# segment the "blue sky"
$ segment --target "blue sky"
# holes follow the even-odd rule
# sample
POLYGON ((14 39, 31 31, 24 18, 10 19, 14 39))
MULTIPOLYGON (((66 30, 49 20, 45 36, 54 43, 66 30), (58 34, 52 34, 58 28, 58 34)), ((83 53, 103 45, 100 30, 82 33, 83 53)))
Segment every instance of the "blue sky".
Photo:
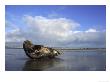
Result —
MULTIPOLYGON (((53 34, 54 33, 52 37, 57 38, 61 38, 65 41, 59 41, 61 40, 55 41, 55 44, 52 46, 61 44, 65 45, 70 44, 71 46, 73 42, 74 45, 75 41, 77 43, 79 42, 81 46, 81 41, 83 45, 86 41, 92 44, 96 45, 96 43, 102 43, 101 44, 97 46, 101 47, 99 46, 105 46, 105 42, 106 41, 100 42, 100 39, 102 39, 100 36, 102 35, 105 41, 105 39, 106 21, 106 6, 102 5, 69 5, 71 6, 65 5, 60 6, 56 5, 52 6, 46 5, 29 5, 25 6, 21 5, 16 5, 10 6, 12 5, 7 5, 5 9, 6 13, 6 38, 9 39, 14 38, 14 40, 17 41, 14 37, 17 35, 17 37, 21 38, 22 35, 19 34, 26 34, 26 29, 31 35, 40 39, 38 43, 40 42, 43 43, 47 38, 50 41, 54 41, 53 38, 50 38, 44 37, 45 39, 44 40, 40 38, 44 35, 41 35, 44 34, 49 37, 50 37, 51 33, 50 32, 53 31, 53 34), (93 38, 93 41, 90 41, 86 38, 90 37, 94 37, 95 36, 97 37, 93 38), (37 35, 36 32, 43 33, 38 37, 39 36, 34 36, 35 35, 37 35), (85 38, 82 42, 81 39, 79 36, 83 36, 83 38, 85 38), (54 31, 53 30, 60 28, 61 25, 61 29, 56 31, 54 31), (67 35, 69 37, 71 36, 73 37, 72 39, 68 38, 67 39, 67 35), (14 35, 13 31, 18 32, 18 34, 15 34, 14 35), (63 33, 61 34, 58 33, 62 30, 65 30, 61 32, 63 33), (41 31, 37 29, 39 29, 41 28, 44 29, 41 31), (49 31, 47 30, 46 29, 51 29, 49 31), (34 32, 35 31, 34 35, 32 32, 32 31, 34 32), (64 24, 66 24, 66 25, 64 28, 64 24), (74 40, 74 35, 76 37, 74 40), (48 25, 45 24, 49 23, 48 24, 48 25), (45 29, 45 32, 43 31, 45 29), (57 23, 54 22, 56 21, 57 23), (100 34, 97 33, 102 33, 100 34), (64 35, 65 33, 66 35, 64 35), (50 25, 52 26, 49 26, 50 25), (47 32, 49 33, 46 33, 47 32), (79 34, 76 34, 77 33, 79 34)), ((27 36, 22 37, 23 38, 29 37, 27 33, 27 36)), ((90 44, 86 44, 82 46, 87 46, 90 44)), ((47 40, 46 45, 49 45, 48 42, 47 40)), ((32 38, 30 39, 34 41, 32 38)))
POLYGON ((89 5, 80 6, 76 5, 77 6, 41 6, 43 5, 37 6, 25 6, 21 5, 23 6, 19 6, 15 5, 17 6, 6 6, 6 19, 12 20, 11 19, 7 14, 8 13, 10 13, 16 16, 22 16, 26 14, 28 14, 34 16, 39 15, 46 16, 46 17, 50 14, 56 15, 56 17, 64 17, 74 20, 78 22, 82 25, 82 29, 81 27, 82 30, 92 26, 95 27, 93 26, 98 26, 102 27, 100 28, 101 30, 105 29, 106 23, 106 14, 105 10, 106 12, 106 7, 103 5, 93 5, 89 6, 91 5, 87 6, 89 5))

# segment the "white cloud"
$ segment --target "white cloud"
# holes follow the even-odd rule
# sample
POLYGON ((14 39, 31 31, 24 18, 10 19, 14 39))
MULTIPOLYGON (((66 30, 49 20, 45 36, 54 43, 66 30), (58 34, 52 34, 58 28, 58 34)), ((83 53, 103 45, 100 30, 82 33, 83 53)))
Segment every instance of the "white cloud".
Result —
MULTIPOLYGON (((80 24, 72 20, 65 18, 49 18, 41 16, 37 16, 33 17, 34 16, 25 15, 23 18, 24 23, 26 27, 25 29, 15 28, 10 32, 6 32, 6 41, 10 40, 11 41, 18 41, 16 40, 20 41, 20 40, 22 41, 26 39, 29 39, 33 41, 36 41, 36 43, 41 44, 52 46, 73 46, 71 47, 77 46, 75 47, 80 46, 105 46, 105 32, 101 32, 96 30, 96 29, 91 28, 86 30, 87 31, 81 31, 76 29, 80 27, 80 24)), ((13 26, 15 26, 14 24, 13 26)))
POLYGON ((87 32, 97 32, 96 29, 93 29, 91 28, 86 31, 87 32))
POLYGON ((39 16, 31 17, 33 16, 25 16, 25 19, 24 17, 26 24, 29 26, 27 27, 31 27, 28 29, 32 29, 35 34, 35 30, 36 32, 37 30, 36 34, 37 33, 39 32, 41 36, 45 37, 46 38, 52 38, 58 40, 64 40, 71 34, 71 30, 73 30, 80 26, 80 24, 73 21, 69 19, 64 18, 50 19, 45 17, 39 16))
POLYGON ((22 33, 20 29, 21 28, 19 28, 14 24, 8 21, 6 23, 6 29, 7 29, 5 33, 5 38, 6 42, 20 42, 25 40, 25 37, 23 37, 22 33))

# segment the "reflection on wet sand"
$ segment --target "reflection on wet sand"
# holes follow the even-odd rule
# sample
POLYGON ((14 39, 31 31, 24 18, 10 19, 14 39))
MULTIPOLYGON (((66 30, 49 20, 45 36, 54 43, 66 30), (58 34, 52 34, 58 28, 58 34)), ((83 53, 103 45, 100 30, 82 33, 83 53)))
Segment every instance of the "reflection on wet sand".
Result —
POLYGON ((106 71, 106 51, 86 51, 88 50, 82 51, 63 51, 63 55, 61 55, 55 58, 51 59, 45 58, 36 60, 32 60, 27 57, 26 56, 23 50, 21 49, 6 49, 5 62, 5 70, 8 71, 22 71, 20 70, 29 71, 40 71, 38 70, 47 71, 106 71))
POLYGON ((23 69, 25 71, 40 71, 53 67, 53 66, 58 64, 62 61, 64 61, 62 59, 58 58, 48 59, 50 58, 44 58, 42 59, 32 60, 30 59, 26 61, 24 66, 23 69))

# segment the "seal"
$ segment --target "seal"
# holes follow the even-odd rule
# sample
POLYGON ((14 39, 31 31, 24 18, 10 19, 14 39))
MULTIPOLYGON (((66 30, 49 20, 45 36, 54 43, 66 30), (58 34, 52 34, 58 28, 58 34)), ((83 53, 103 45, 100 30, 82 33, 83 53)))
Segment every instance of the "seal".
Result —
POLYGON ((45 47, 42 45, 36 45, 32 44, 32 42, 28 40, 27 40, 23 42, 23 48, 25 52, 28 57, 34 59, 46 57, 53 58, 56 56, 60 55, 60 52, 57 50, 49 47, 45 47))

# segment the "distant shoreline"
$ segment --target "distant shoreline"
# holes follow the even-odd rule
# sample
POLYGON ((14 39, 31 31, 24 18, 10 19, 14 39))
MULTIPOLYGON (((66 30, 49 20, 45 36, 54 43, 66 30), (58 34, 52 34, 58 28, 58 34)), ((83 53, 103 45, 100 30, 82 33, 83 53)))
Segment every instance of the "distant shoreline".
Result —
MULTIPOLYGON (((106 50, 106 48, 55 48, 53 49, 62 50, 106 50)), ((5 47, 5 49, 24 49, 22 48, 15 48, 5 47)))

